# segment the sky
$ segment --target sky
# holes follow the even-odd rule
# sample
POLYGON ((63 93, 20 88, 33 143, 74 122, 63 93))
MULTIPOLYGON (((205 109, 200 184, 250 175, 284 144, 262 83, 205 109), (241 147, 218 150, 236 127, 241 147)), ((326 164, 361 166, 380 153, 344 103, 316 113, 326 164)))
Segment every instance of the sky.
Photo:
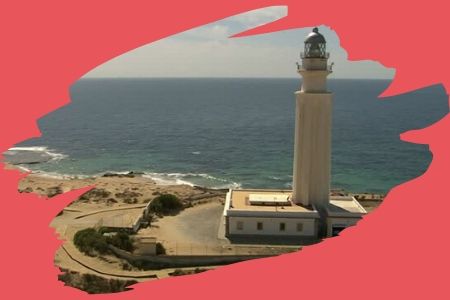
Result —
MULTIPOLYGON (((87 78, 111 77, 115 78, 126 77, 257 77, 281 78, 286 77, 300 77, 296 70, 296 62, 300 60, 299 54, 303 49, 305 36, 312 31, 312 27, 287 30, 278 32, 247 37, 228 38, 235 34, 274 21, 287 15, 287 6, 275 6, 256 10, 234 16, 209 24, 191 29, 135 49, 117 57, 95 68, 82 77, 87 78)), ((394 75, 394 69, 386 68, 374 61, 360 61, 352 62, 348 61, 346 51, 340 47, 338 34, 325 26, 317 25, 319 30, 325 37, 327 41, 327 50, 330 54, 329 63, 334 62, 332 78, 340 78, 391 79, 394 75)))

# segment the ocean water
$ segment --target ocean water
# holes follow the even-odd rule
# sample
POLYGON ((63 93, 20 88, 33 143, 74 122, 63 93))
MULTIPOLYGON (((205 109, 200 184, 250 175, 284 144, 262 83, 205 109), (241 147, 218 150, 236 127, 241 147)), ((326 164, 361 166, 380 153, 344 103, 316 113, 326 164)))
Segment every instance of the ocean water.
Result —
MULTIPOLYGON (((52 176, 88 176, 111 172, 142 172, 162 183, 186 183, 212 187, 287 188, 291 186, 294 127, 294 92, 299 89, 300 79, 81 79, 71 87, 72 103, 39 119, 42 137, 25 141, 5 153, 6 160, 52 176)), ((348 80, 330 79, 329 90, 334 91, 332 157, 332 186, 355 192, 371 192, 384 193, 394 186, 420 175, 425 171, 432 158, 427 146, 401 142, 398 135, 404 131, 426 127, 448 114, 448 99, 442 86, 438 85, 399 96, 381 99, 376 98, 389 84, 389 80, 348 80)))

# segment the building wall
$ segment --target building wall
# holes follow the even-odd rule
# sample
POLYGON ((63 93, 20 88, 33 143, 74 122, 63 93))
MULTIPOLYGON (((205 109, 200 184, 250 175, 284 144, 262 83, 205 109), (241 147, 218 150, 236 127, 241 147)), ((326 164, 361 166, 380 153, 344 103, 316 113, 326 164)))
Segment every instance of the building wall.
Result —
POLYGON ((316 234, 317 221, 313 218, 270 218, 248 217, 228 217, 227 232, 230 235, 275 235, 284 236, 315 236, 316 234), (285 223, 285 231, 280 231, 280 223, 285 223), (297 231, 297 223, 301 223, 302 229, 301 231, 297 231), (258 223, 262 223, 262 228, 258 231, 258 223))
POLYGON ((134 252, 134 254, 141 255, 156 255, 156 241, 153 243, 148 243, 150 242, 144 243, 139 242, 137 246, 137 248, 134 252))
POLYGON ((195 267, 204 266, 209 266, 222 265, 245 261, 252 259, 263 258, 272 256, 274 255, 158 255, 154 256, 148 255, 136 255, 112 246, 111 249, 115 255, 126 260, 131 264, 139 267, 145 270, 151 270, 167 268, 195 267))
POLYGON ((349 227, 354 225, 362 218, 356 217, 351 218, 347 217, 338 217, 340 218, 335 217, 335 218, 330 217, 328 218, 327 219, 327 234, 328 236, 332 236, 332 232, 333 226, 336 226, 349 227))

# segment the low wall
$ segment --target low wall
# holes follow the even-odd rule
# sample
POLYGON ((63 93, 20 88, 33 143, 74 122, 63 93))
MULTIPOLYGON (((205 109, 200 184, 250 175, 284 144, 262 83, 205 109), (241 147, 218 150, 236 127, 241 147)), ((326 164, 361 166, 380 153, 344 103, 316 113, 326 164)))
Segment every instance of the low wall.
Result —
POLYGON ((194 267, 207 266, 224 265, 248 260, 253 259, 269 257, 274 255, 167 255, 149 256, 135 255, 112 246, 111 249, 115 255, 126 260, 131 264, 142 269, 147 270, 157 269, 174 268, 194 267))

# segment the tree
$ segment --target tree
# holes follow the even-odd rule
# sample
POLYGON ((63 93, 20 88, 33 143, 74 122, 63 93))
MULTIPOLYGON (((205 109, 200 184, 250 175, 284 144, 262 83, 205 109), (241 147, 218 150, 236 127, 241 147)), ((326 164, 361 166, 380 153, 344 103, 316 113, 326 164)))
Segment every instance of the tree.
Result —
POLYGON ((164 255, 166 254, 166 250, 162 243, 158 242, 156 244, 156 254, 159 255, 164 255))
POLYGON ((93 228, 88 228, 78 231, 74 236, 73 241, 76 247, 82 252, 86 254, 94 257, 96 253, 103 254, 107 253, 109 249, 105 239, 103 235, 93 228))
POLYGON ((119 232, 114 235, 106 238, 106 242, 109 244, 126 251, 131 252, 135 249, 134 248, 132 240, 128 234, 124 232, 119 232))
POLYGON ((163 194, 161 195, 156 197, 149 205, 149 211, 152 212, 157 213, 155 214, 165 215, 173 213, 180 211, 183 207, 183 205, 181 201, 175 195, 169 194, 163 194))
POLYGON ((101 228, 97 230, 93 228, 88 228, 79 231, 75 234, 73 240, 76 247, 82 252, 88 255, 93 256, 97 254, 105 254, 110 251, 109 246, 110 245, 114 246, 120 249, 130 252, 134 250, 133 241, 131 237, 127 233, 123 232, 118 232, 111 236, 104 236, 105 229, 101 228))

